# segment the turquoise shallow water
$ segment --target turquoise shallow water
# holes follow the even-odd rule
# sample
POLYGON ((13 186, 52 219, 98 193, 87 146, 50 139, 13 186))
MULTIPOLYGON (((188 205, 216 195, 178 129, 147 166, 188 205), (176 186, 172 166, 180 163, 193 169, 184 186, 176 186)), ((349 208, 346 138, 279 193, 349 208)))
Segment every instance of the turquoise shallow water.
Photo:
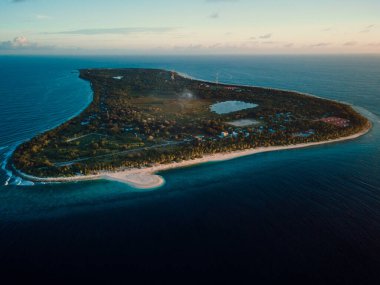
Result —
POLYGON ((18 143, 57 125, 80 112, 91 101, 90 85, 78 78, 77 68, 102 67, 150 67, 174 70, 205 80, 215 80, 217 72, 220 81, 232 84, 254 85, 301 91, 355 105, 372 120, 374 127, 368 135, 352 141, 296 150, 260 154, 219 163, 213 163, 161 173, 167 182, 162 188, 152 191, 139 191, 120 183, 102 181, 67 184, 27 186, 4 169, 0 174, 0 262, 9 273, 22 267, 45 273, 75 268, 83 270, 116 271, 124 267, 138 271, 171 270, 175 272, 186 270, 223 271, 240 270, 254 273, 255 279, 262 280, 298 276, 323 282, 332 280, 357 282, 375 279, 380 261, 380 142, 379 122, 380 108, 380 56, 310 56, 306 57, 264 56, 260 57, 0 57, 0 156, 3 162, 18 143))

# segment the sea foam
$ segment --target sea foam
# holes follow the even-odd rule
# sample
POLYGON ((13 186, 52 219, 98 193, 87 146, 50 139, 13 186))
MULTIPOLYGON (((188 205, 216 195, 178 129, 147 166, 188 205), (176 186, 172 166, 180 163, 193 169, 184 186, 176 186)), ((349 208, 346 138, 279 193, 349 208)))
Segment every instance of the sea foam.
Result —
POLYGON ((21 186, 30 186, 34 185, 34 183, 30 181, 25 180, 20 177, 14 175, 13 171, 7 168, 8 163, 9 159, 13 153, 17 146, 17 144, 11 147, 4 147, 0 150, 3 150, 9 148, 9 150, 3 154, 3 159, 1 163, 1 169, 5 172, 6 178, 5 183, 4 181, 4 186, 14 185, 21 186))

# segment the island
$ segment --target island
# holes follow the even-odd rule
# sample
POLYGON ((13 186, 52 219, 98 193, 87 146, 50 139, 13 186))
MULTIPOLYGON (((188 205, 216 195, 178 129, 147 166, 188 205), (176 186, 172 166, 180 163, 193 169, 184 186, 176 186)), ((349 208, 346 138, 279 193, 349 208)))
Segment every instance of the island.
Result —
POLYGON ((93 92, 93 100, 81 114, 54 129, 45 132, 18 146, 8 163, 19 175, 28 180, 44 182, 62 182, 98 179, 106 179, 124 182, 138 188, 151 188, 161 186, 164 182, 163 178, 155 173, 163 170, 211 161, 223 160, 261 152, 303 147, 355 138, 367 132, 372 124, 349 105, 334 101, 296 92, 249 86, 242 86, 197 80, 173 71, 155 69, 128 68, 124 69, 83 69, 79 71, 79 77, 90 82, 93 92))

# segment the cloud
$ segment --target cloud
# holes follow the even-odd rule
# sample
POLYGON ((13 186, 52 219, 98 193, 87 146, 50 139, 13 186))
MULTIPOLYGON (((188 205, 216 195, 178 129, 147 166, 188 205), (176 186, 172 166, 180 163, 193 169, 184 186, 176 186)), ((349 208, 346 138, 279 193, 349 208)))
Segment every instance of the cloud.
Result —
POLYGON ((328 32, 332 31, 332 28, 330 27, 328 28, 322 29, 323 32, 328 32))
POLYGON ((367 26, 365 26, 364 29, 363 29, 358 33, 368 33, 376 26, 373 24, 367 26))
POLYGON ((17 36, 19 37, 15 37, 12 41, 6 41, 0 42, 0 49, 4 50, 5 49, 15 49, 30 46, 28 45, 32 45, 28 40, 26 37, 22 36, 17 36))
POLYGON ((210 15, 209 18, 215 19, 219 18, 219 14, 218 13, 214 13, 210 15))
POLYGON ((325 47, 331 45, 331 43, 323 42, 319 42, 321 43, 318 43, 310 45, 310 47, 325 47))
POLYGON ((213 49, 221 47, 223 45, 220 43, 216 43, 211 45, 210 44, 209 48, 213 49))
POLYGON ((284 45, 285 48, 289 48, 294 46, 294 43, 288 43, 284 45))
POLYGON ((30 42, 26 37, 22 36, 18 36, 13 39, 14 40, 0 42, 0 51, 12 52, 13 51, 42 51, 51 50, 55 48, 54 46, 41 46, 34 42, 30 42))
POLYGON ((346 42, 342 45, 345 46, 353 46, 357 45, 357 42, 355 41, 348 41, 350 42, 346 42))
POLYGON ((42 20, 47 20, 52 19, 52 17, 47 15, 39 14, 38 13, 35 17, 37 18, 35 19, 42 20))
POLYGON ((6 41, 0 42, 0 50, 8 50, 19 49, 28 47, 32 46, 36 46, 35 45, 34 43, 30 43, 26 37, 22 36, 17 36, 19 37, 15 37, 12 41, 6 41))
POLYGON ((0 42, 0 50, 6 50, 11 49, 13 48, 13 44, 12 41, 2 41, 4 42, 0 42))
POLYGON ((27 38, 23 36, 19 36, 19 37, 14 38, 13 43, 18 46, 24 46, 29 45, 29 42, 27 38))
POLYGON ((259 36, 260 39, 268 39, 272 37, 272 35, 273 34, 270 33, 266 34, 259 36))
POLYGON ((83 35, 91 35, 112 34, 120 34, 124 35, 128 34, 147 33, 164 33, 169 32, 175 30, 175 28, 167 27, 127 27, 123 28, 116 28, 94 29, 83 29, 67 31, 63 31, 50 33, 45 33, 48 34, 62 34, 83 35))
POLYGON ((201 44, 189 44, 191 45, 183 46, 175 46, 174 49, 179 50, 199 50, 205 47, 201 44))

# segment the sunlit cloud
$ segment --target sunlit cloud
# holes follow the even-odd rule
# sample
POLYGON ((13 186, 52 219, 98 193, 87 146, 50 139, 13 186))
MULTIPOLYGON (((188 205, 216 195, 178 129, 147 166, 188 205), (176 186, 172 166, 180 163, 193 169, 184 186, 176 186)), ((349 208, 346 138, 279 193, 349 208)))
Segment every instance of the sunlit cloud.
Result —
POLYGON ((310 45, 310 47, 324 47, 332 45, 330 44, 332 43, 325 42, 321 42, 319 43, 318 43, 310 45))
POLYGON ((364 26, 364 30, 363 28, 359 33, 367 33, 371 32, 371 31, 375 26, 376 25, 373 24, 369 25, 365 27, 364 26))
MULTIPOLYGON (((282 14, 293 21, 286 21, 265 1, 231 0, 204 0, 188 2, 166 0, 170 5, 169 9, 159 1, 148 1, 150 9, 138 1, 112 1, 112 7, 106 1, 94 1, 93 6, 89 8, 81 1, 67 0, 66 2, 37 0, 0 0, 0 11, 5 11, 0 18, 0 41, 2 48, 21 49, 31 48, 37 44, 27 40, 33 38, 38 39, 38 46, 52 45, 56 50, 71 49, 125 53, 149 51, 166 52, 174 51, 174 47, 203 52, 216 52, 255 53, 259 52, 268 53, 313 53, 317 52, 326 53, 350 52, 355 53, 369 53, 378 52, 377 40, 380 35, 380 20, 363 14, 373 12, 370 8, 358 2, 349 8, 336 11, 326 11, 324 4, 316 2, 312 11, 308 8, 309 4, 299 0, 298 10, 283 3, 278 3, 282 14), (307 11, 317 17, 302 17, 307 11), (24 35, 25 39, 14 39, 13 35, 24 35), (352 11, 364 11, 359 16, 348 12, 352 11), (92 13, 80 13, 88 8, 92 13), (318 17, 322 11, 324 16, 318 17), (336 22, 338 18, 343 21, 336 22)), ((331 0, 335 6, 341 0, 331 0)))
POLYGON ((174 49, 189 50, 198 50, 203 48, 205 47, 201 44, 190 44, 186 46, 175 46, 174 49))
POLYGON ((347 46, 353 46, 357 45, 357 42, 355 41, 350 41, 346 42, 342 45, 347 46))
POLYGON ((265 34, 258 37, 261 39, 268 39, 272 37, 272 34, 270 33, 265 34))
POLYGON ((6 41, 0 42, 0 47, 3 49, 8 49, 19 48, 28 46, 33 45, 33 44, 29 42, 27 38, 23 36, 17 36, 19 37, 15 37, 12 41, 6 41))
POLYGON ((213 49, 221 47, 223 45, 220 43, 216 43, 211 45, 210 44, 209 48, 213 49))
POLYGON ((14 45, 19 46, 25 46, 30 44, 27 38, 23 36, 19 36, 19 37, 14 38, 13 43, 14 45))
POLYGON ((114 34, 124 35, 128 34, 149 33, 163 33, 170 32, 175 30, 175 28, 169 27, 127 27, 123 28, 116 28, 94 29, 83 29, 75 30, 63 31, 48 33, 46 34, 61 34, 82 35, 91 35, 114 34))
POLYGON ((25 36, 19 36, 17 37, 16 37, 12 40, 0 42, 0 50, 5 51, 29 51, 46 50, 44 51, 50 50, 54 48, 54 46, 42 45, 38 45, 37 43, 29 41, 25 36))

